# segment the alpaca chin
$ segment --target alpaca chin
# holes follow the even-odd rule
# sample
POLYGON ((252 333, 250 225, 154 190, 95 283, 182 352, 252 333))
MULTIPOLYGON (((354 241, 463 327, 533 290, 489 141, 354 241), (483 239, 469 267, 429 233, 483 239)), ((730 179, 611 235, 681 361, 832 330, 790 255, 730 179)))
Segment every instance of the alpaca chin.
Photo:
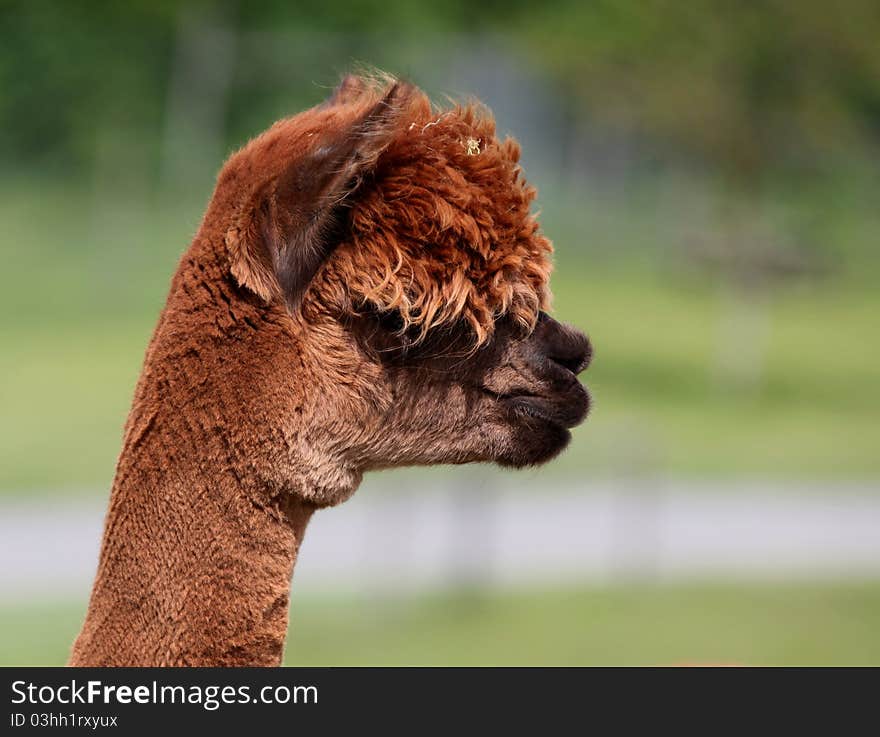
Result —
POLYGON ((495 461, 503 467, 512 468, 523 468, 542 465, 556 458, 570 443, 572 436, 570 431, 561 425, 549 422, 539 424, 533 423, 515 430, 511 446, 495 461))

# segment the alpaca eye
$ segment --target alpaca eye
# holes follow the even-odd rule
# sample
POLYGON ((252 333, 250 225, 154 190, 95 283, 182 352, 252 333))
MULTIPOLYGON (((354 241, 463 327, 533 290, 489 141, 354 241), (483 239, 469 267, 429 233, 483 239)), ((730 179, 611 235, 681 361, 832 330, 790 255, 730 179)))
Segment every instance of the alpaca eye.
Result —
POLYGON ((383 311, 378 313, 378 320, 381 327, 387 332, 401 334, 404 330, 404 321, 402 316, 399 311, 394 310, 383 311))

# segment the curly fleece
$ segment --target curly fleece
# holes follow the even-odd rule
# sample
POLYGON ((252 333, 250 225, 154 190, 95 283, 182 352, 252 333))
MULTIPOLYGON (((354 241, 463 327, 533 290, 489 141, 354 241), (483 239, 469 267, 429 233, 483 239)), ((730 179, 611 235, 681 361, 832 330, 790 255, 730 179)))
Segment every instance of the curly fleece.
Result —
MULTIPOLYGON (((367 301, 381 310, 399 310, 405 327, 412 327, 421 338, 431 329, 464 319, 470 324, 479 346, 491 337, 497 317, 509 313, 529 332, 534 326, 539 310, 548 308, 552 245, 541 233, 535 215, 529 211, 536 192, 526 181, 519 165, 520 146, 513 139, 497 140, 493 116, 483 107, 474 103, 438 113, 417 90, 399 119, 397 133, 380 157, 370 179, 359 188, 351 206, 348 235, 326 267, 324 285, 334 285, 351 308, 367 301)), ((361 95, 378 99, 376 87, 366 86, 361 95)))

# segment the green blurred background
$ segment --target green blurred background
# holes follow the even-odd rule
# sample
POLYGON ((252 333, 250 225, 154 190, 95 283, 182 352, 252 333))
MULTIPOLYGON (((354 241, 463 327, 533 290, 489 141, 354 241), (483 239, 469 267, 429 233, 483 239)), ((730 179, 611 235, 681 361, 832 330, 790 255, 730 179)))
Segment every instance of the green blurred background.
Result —
MULTIPOLYGON (((597 351, 587 379, 597 403, 566 456, 530 478, 531 489, 512 488, 501 474, 492 483, 506 494, 589 493, 595 480, 682 480, 709 496, 761 485, 766 494, 848 495, 853 483, 870 498, 880 471, 880 345, 877 340, 880 303, 880 5, 874 0, 764 0, 756 3, 563 0, 417 4, 403 0, 346 2, 11 2, 0 3, 0 252, 7 276, 0 294, 0 510, 11 526, 22 508, 60 517, 73 505, 96 510, 106 497, 134 382, 177 259, 194 233, 223 157, 278 118, 318 103, 346 70, 368 64, 410 78, 439 100, 477 95, 494 109, 501 129, 521 139, 527 176, 538 186, 543 228, 556 244, 555 314, 589 331, 597 351)), ((375 594, 347 591, 294 595, 290 663, 636 664, 662 662, 859 663, 880 662, 880 565, 817 567, 789 576, 782 565, 751 577, 701 571, 696 581, 646 575, 568 575, 562 584, 478 585, 453 578, 437 590, 375 594)), ((0 607, 0 664, 62 663, 84 611, 88 582, 80 588, 6 588, 0 607)), ((440 470, 428 473, 433 482, 461 487, 469 477, 440 470)), ((8 542, 1 565, 8 570, 27 564, 8 542)), ((423 473, 392 474, 386 485, 403 487, 423 473)))

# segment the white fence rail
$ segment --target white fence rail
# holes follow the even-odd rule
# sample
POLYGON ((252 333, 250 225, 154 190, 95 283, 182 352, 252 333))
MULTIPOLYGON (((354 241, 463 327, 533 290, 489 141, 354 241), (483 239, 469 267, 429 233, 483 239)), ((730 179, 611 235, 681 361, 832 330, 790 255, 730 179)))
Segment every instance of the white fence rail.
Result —
MULTIPOLYGON (((531 488, 485 478, 467 489, 440 486, 411 490, 380 490, 378 476, 343 506, 318 513, 309 527, 296 570, 296 591, 391 591, 429 589, 467 584, 487 587, 591 583, 633 579, 650 580, 730 578, 880 578, 880 488, 872 484, 787 485, 660 481, 556 482, 545 491, 538 479, 531 488)), ((7 601, 30 597, 85 596, 94 573, 104 510, 104 502, 55 502, 51 504, 9 503, 0 504, 0 589, 7 601)))

